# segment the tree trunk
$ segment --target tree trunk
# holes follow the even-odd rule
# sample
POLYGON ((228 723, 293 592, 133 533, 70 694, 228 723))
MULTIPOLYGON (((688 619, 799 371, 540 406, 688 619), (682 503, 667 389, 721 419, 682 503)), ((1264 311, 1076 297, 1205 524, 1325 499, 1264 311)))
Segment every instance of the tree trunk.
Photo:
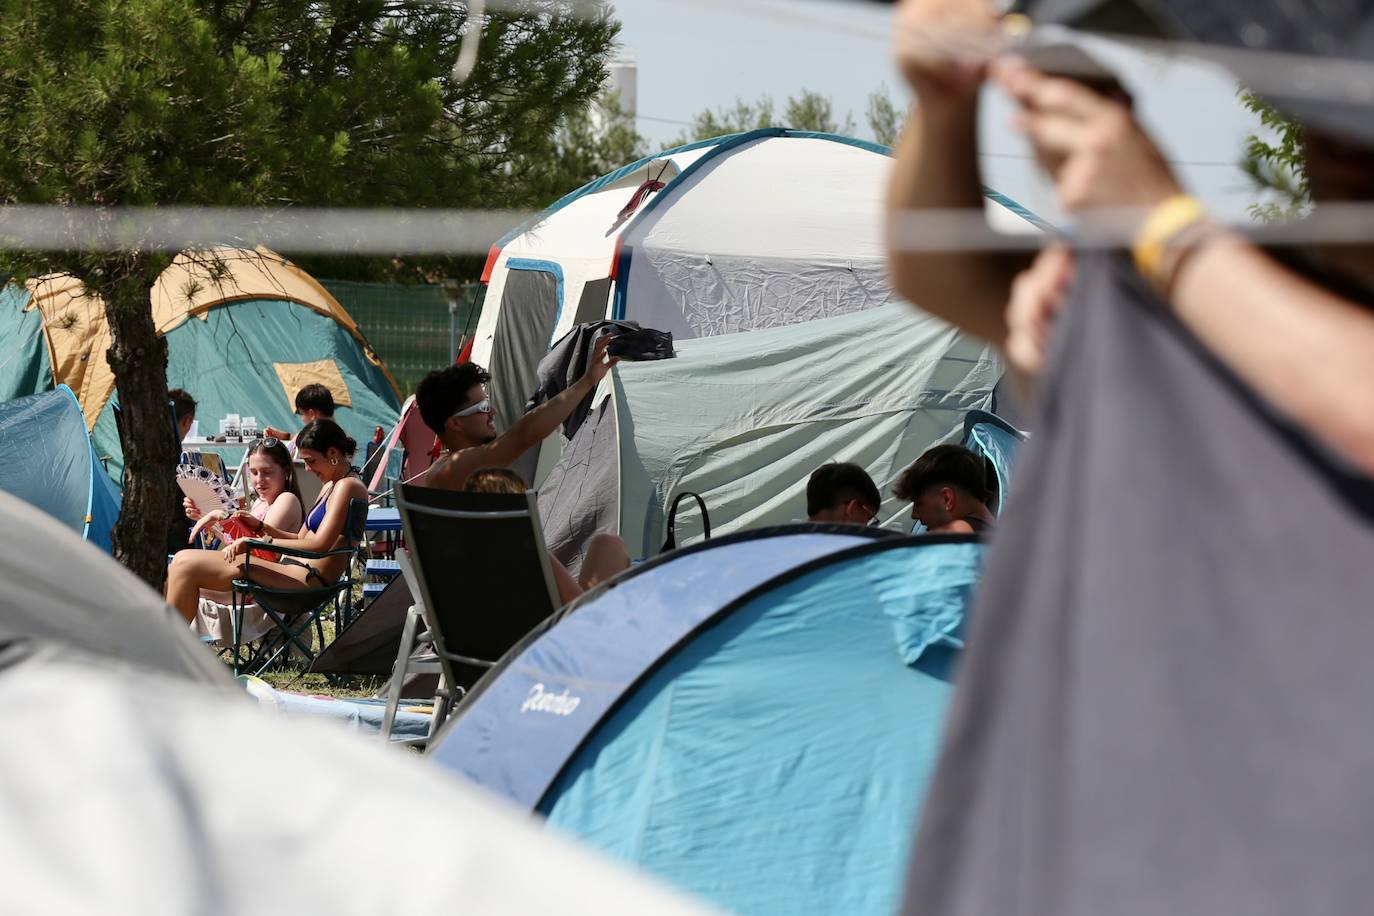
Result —
POLYGON ((122 444, 125 466, 123 501, 119 520, 113 532, 113 552, 116 559, 160 592, 165 578, 169 529, 180 510, 180 492, 175 481, 175 468, 180 452, 168 405, 167 342, 156 334, 152 313, 151 293, 154 277, 140 277, 136 269, 114 283, 102 284, 113 343, 106 355, 115 377, 123 419, 122 444))

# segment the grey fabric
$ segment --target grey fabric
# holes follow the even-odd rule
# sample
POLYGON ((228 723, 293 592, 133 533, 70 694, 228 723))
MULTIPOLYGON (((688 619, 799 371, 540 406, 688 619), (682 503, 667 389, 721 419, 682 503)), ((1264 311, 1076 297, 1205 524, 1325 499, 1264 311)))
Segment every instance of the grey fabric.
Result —
POLYGON ((53 655, 99 659, 100 664, 233 688, 234 681, 210 648, 202 646, 160 596, 108 555, 88 543, 51 516, 9 494, 0 493, 0 645, 26 646, 53 655))
POLYGON ((1122 257, 1084 254, 1055 348, 1040 417, 1019 468, 1018 495, 999 524, 957 689, 946 741, 920 826, 904 913, 929 915, 972 914, 1350 913, 1367 911, 1374 886, 1366 860, 1374 841, 1374 746, 1366 713, 1374 690, 1374 487, 1276 417, 1161 310, 1122 257))
POLYGON ((557 282, 553 274, 544 271, 520 269, 511 271, 505 284, 489 369, 493 377, 489 390, 496 405, 498 430, 503 431, 523 415, 526 404, 536 387, 536 368, 549 348, 558 313, 557 282))
MULTIPOLYGON (((1024 5, 1037 23, 1064 23, 1087 31, 1184 40, 1195 43, 1189 55, 1208 57, 1208 46, 1301 54, 1320 59, 1343 58, 1367 61, 1374 59, 1374 0, 1324 0, 1320 3, 1277 2, 1269 0, 1032 0, 1024 5)), ((1352 74, 1331 74, 1330 91, 1313 91, 1310 75, 1294 74, 1287 83, 1302 91, 1292 94, 1274 91, 1273 61, 1266 57, 1255 59, 1229 55, 1221 59, 1241 84, 1263 85, 1266 99, 1283 111, 1311 127, 1367 145, 1374 145, 1374 110, 1369 103, 1374 89, 1365 77, 1352 74)))
MULTIPOLYGON (((537 386, 530 403, 531 408, 550 400, 572 385, 586 372, 596 339, 609 334, 615 335, 624 331, 638 330, 640 326, 634 322, 612 320, 608 319, 575 326, 556 342, 539 362, 536 370, 537 386)), ((590 394, 568 417, 562 425, 564 437, 572 438, 589 412, 591 399, 590 394)))
POLYGON ((579 574, 583 552, 588 541, 597 532, 617 532, 620 511, 619 437, 612 399, 608 397, 564 448, 562 456, 540 488, 538 505, 547 547, 575 578, 579 574))

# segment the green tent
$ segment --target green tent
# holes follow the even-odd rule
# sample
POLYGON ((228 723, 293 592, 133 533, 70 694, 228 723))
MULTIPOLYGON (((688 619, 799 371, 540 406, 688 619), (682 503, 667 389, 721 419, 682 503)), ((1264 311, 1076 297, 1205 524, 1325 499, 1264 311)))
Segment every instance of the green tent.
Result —
MULTIPOLYGON (((339 405, 335 419, 362 444, 378 425, 390 429, 400 414, 396 385, 348 313, 320 284, 280 256, 262 248, 255 250, 224 249, 179 257, 160 278, 153 292, 153 320, 168 344, 168 385, 187 389, 197 401, 201 432, 216 432, 218 419, 228 413, 255 416, 261 425, 295 428, 294 393, 303 385, 317 381, 330 389, 339 405)), ((113 376, 103 356, 111 343, 102 303, 70 276, 33 278, 24 288, 11 283, 0 295, 0 402, 67 384, 79 400, 97 455, 107 460, 109 473, 118 481, 122 470, 122 455, 115 415, 116 394, 113 376)))

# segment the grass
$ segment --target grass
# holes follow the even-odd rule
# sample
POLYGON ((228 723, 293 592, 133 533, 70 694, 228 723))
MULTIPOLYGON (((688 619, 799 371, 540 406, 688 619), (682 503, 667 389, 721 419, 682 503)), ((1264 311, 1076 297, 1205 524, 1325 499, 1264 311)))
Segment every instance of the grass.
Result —
MULTIPOLYGON (((388 681, 387 675, 349 675, 342 684, 331 683, 326 675, 306 672, 304 663, 297 659, 292 659, 285 664, 258 675, 276 690, 298 693, 346 698, 373 697, 388 681)), ((331 619, 324 619, 323 624, 326 646, 335 638, 335 622, 331 619)))

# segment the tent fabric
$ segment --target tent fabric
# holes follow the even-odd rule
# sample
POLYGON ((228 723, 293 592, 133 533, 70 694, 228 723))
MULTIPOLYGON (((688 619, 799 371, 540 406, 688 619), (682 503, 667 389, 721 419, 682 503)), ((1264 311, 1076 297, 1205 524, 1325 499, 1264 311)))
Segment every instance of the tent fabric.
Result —
MULTIPOLYGON (((632 164, 567 195, 531 223, 519 227, 494 246, 482 278, 489 283, 487 305, 477 326, 472 359, 492 371, 496 396, 521 406, 535 388, 533 368, 550 344, 577 323, 603 318, 625 319, 672 333, 677 340, 782 326, 876 307, 899 300, 886 281, 883 202, 892 161, 887 148, 841 136, 771 128, 726 136, 667 151, 632 164), (548 294, 510 293, 510 285, 528 286, 536 264, 557 290, 548 294), (646 181, 664 182, 626 219, 620 214, 646 181)), ((1039 232, 1038 219, 1011 200, 988 189, 988 210, 1015 231, 1039 232)))
MULTIPOLYGON (((594 400, 595 409, 540 488, 540 511, 549 547, 566 563, 576 564, 587 534, 599 530, 619 533, 634 556, 651 556, 663 541, 666 510, 675 495, 686 490, 703 495, 717 533, 805 519, 805 484, 813 469, 828 461, 852 461, 865 467, 884 493, 906 465, 935 443, 957 437, 967 411, 988 406, 1002 366, 992 350, 937 319, 903 305, 892 306, 781 328, 678 342, 675 360, 617 365, 594 400)), ((700 518, 694 509, 684 514, 679 528, 688 543, 701 536, 700 518)), ((895 520, 906 508, 889 496, 880 515, 895 520)))
POLYGON ((107 552, 111 551, 111 532, 118 519, 121 501, 119 493, 101 467, 92 448, 76 398, 65 385, 55 390, 0 403, 0 487, 46 512, 74 532, 107 552))
POLYGON ((658 660, 725 607, 773 577, 819 557, 882 537, 886 533, 849 526, 797 526, 743 533, 680 550, 633 569, 585 597, 549 627, 515 648, 478 684, 429 747, 427 757, 530 811, 537 805, 563 765, 597 725, 658 660))
POLYGON ((388 583, 381 593, 352 618, 348 625, 319 654, 310 664, 309 671, 313 673, 387 675, 391 672, 397 656, 407 611, 414 604, 408 584, 403 576, 397 576, 388 583))
POLYGON ((0 909, 15 913, 197 914, 243 916, 265 912, 351 914, 464 912, 533 916, 705 915, 710 908, 556 836, 414 758, 343 732, 334 725, 286 718, 261 710, 245 697, 226 695, 153 673, 111 670, 86 660, 44 664, 35 660, 0 670, 0 773, 0 856, 6 864, 0 909), (425 867, 426 858, 442 856, 442 867, 425 867))
POLYGON ((1005 505, 1010 491, 1012 477, 1011 470, 1015 465, 1025 436, 1001 417, 987 411, 975 410, 969 412, 964 421, 963 445, 981 455, 991 464, 996 478, 996 499, 988 506, 995 512, 1000 512, 1005 505))
POLYGON ((1052 347, 1035 434, 1026 445, 1015 498, 1000 521, 963 659, 947 737, 919 833, 904 911, 913 914, 1091 914, 1356 912, 1366 908, 1372 883, 1359 851, 1374 845, 1374 744, 1362 722, 1374 687, 1367 647, 1374 644, 1374 480, 1357 474, 1284 418, 1210 354, 1159 303, 1125 256, 1080 252, 1076 278, 1052 347))
POLYGON ((281 384, 285 398, 294 405, 296 393, 309 384, 320 384, 329 390, 336 407, 353 407, 352 398, 345 380, 333 358, 299 363, 274 363, 273 368, 281 384))
MULTIPOLYGON (((48 653, 77 654, 98 659, 105 665, 122 665, 132 671, 198 681, 233 689, 227 668, 196 640, 159 596, 125 568, 82 539, 61 521, 8 493, 0 492, 0 619, 0 646, 17 644, 48 653)), ((54 751, 47 746, 42 754, 49 757, 54 751)), ((50 727, 41 732, 47 737, 54 733, 50 727)))
POLYGON ((53 377, 42 313, 37 310, 24 310, 28 294, 22 289, 12 284, 0 288, 0 343, 0 403, 51 388, 53 377))
POLYGON ((983 548, 976 542, 903 539, 855 547, 781 575, 698 632, 639 685, 576 753, 541 805, 551 825, 739 914, 891 914, 899 900, 911 831, 936 755, 957 647, 948 637, 960 626, 983 548))
MULTIPOLYGON (((398 388, 349 315, 323 287, 294 265, 264 247, 252 251, 227 249, 177 257, 151 292, 155 327, 169 341, 169 385, 187 388, 201 404, 202 429, 207 429, 211 412, 248 414, 279 427, 294 427, 293 391, 283 399, 280 382, 268 393, 261 381, 275 376, 273 363, 333 362, 346 396, 362 400, 362 407, 342 410, 336 418, 353 437, 363 442, 375 425, 392 426, 399 405, 398 388), (220 350, 181 354, 181 346, 203 341, 208 333, 220 350)), ((113 375, 104 357, 112 342, 102 303, 71 276, 51 275, 32 279, 22 289, 11 284, 0 298, 0 339, 17 343, 13 352, 0 345, 0 395, 10 399, 67 384, 77 397, 99 456, 110 458, 109 472, 117 480, 123 468, 122 451, 111 405, 117 401, 113 375), (47 356, 35 352, 40 341, 47 356), (49 373, 40 372, 45 358, 49 373)))

